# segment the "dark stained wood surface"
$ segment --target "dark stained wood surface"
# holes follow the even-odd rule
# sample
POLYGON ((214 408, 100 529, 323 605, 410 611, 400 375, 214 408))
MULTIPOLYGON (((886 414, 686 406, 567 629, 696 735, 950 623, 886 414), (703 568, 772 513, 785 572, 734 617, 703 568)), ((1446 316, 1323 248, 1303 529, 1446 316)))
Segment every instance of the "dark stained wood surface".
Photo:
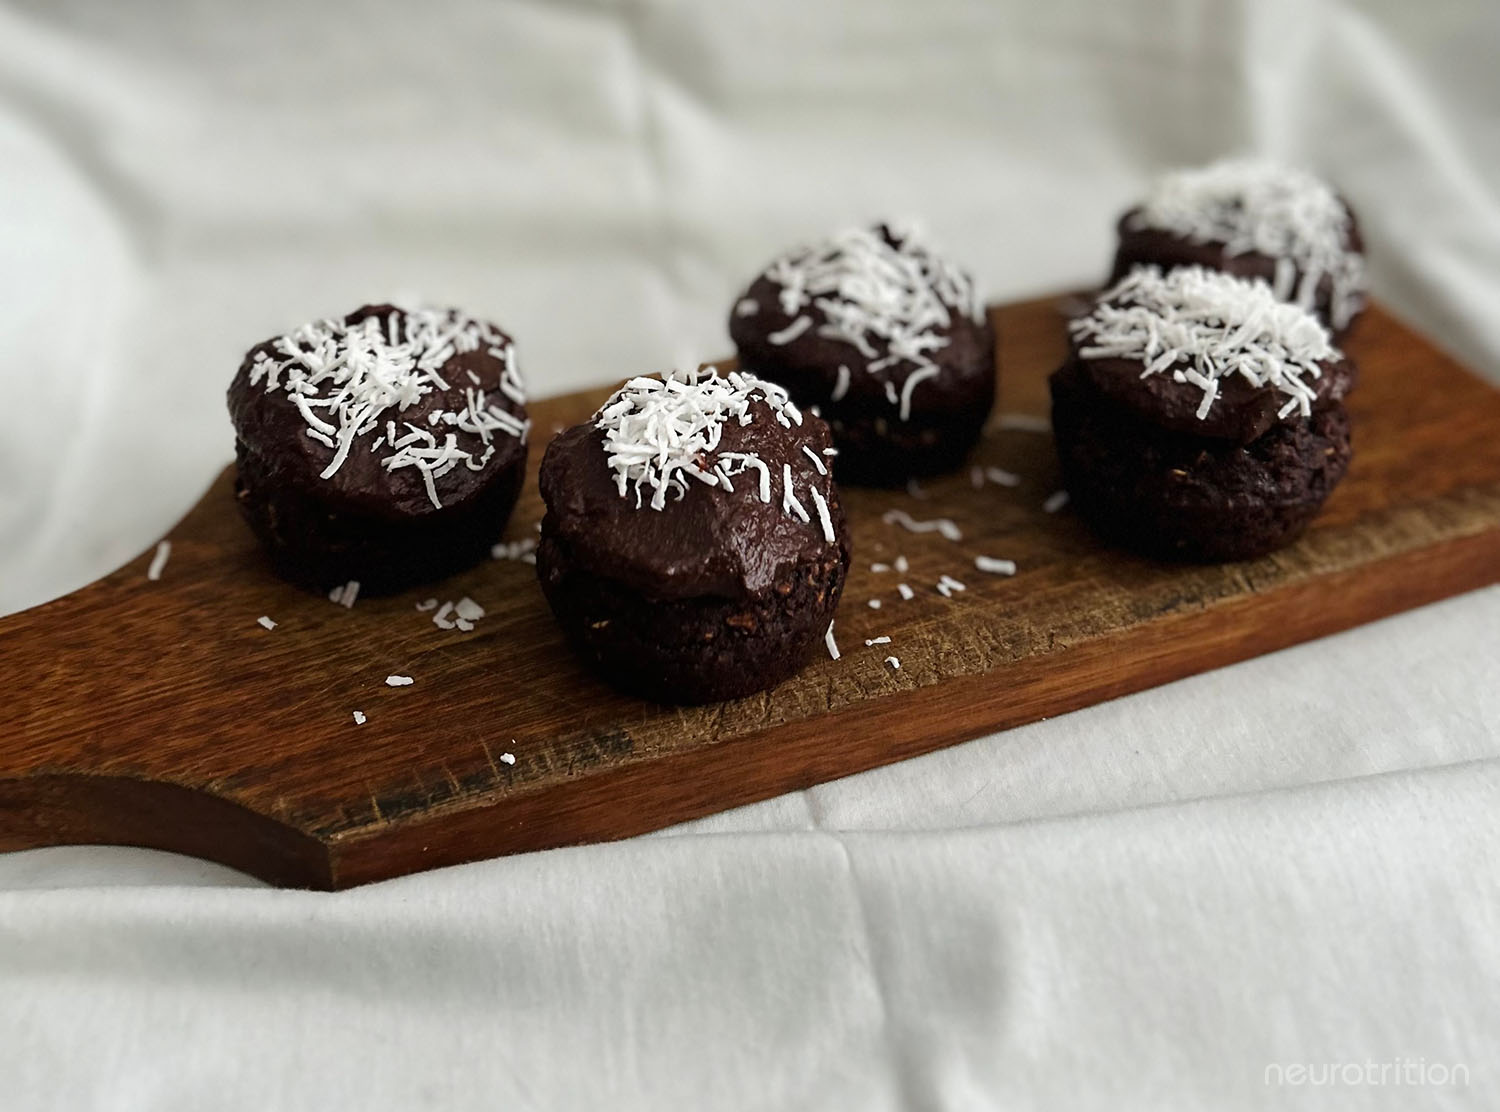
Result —
MULTIPOLYGON (((925 500, 903 492, 845 491, 857 553, 835 629, 844 659, 815 658, 800 676, 759 697, 698 709, 661 708, 618 694, 581 669, 564 649, 528 563, 495 560, 443 583, 346 609, 274 579, 232 505, 227 471, 170 534, 172 555, 159 582, 146 579, 151 552, 76 593, 0 621, 0 849, 96 842, 150 846, 212 858, 281 884, 333 889, 487 856, 627 836, 890 762, 1237 661, 1500 580, 1500 395, 1376 306, 1347 343, 1364 375, 1354 400, 1356 455, 1350 474, 1301 543, 1260 561, 1212 567, 1161 566, 1099 546, 1072 514, 1041 511, 1059 479, 1049 436, 999 428, 1000 413, 1046 414, 1045 378, 1063 351, 1062 324, 1053 299, 995 308, 1001 338, 998 416, 973 462, 1019 473, 1020 487, 972 486, 969 470, 924 485, 925 500), (472 632, 439 630, 415 602, 469 595, 488 611, 472 632), (952 517, 965 534, 958 544, 881 522, 891 506, 920 518, 952 517), (977 554, 1016 560, 1014 579, 976 571, 977 554), (950 600, 934 590, 943 573, 968 585, 950 600), (901 555, 911 562, 907 575, 870 570, 901 555), (412 675, 411 687, 387 688, 388 674, 412 675), (917 594, 903 602, 895 585, 904 580, 917 594)), ((587 417, 606 390, 536 403, 533 472, 552 430, 587 417)), ((541 509, 533 481, 523 495, 507 536, 531 537, 541 509)))

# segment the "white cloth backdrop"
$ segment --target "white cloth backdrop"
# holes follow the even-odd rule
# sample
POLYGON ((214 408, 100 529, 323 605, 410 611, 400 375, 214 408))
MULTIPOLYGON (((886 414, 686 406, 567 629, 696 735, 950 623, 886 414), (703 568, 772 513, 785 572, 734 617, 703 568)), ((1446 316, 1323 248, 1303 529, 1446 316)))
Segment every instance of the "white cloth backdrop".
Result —
MULTIPOLYGON (((1500 1105, 1500 592, 1491 590, 1220 672, 629 843, 481 863, 332 896, 269 890, 223 868, 145 851, 72 847, 0 856, 0 1107, 9 1109, 648 1108, 1492 1108, 1500 1105), (1334 1086, 1296 1085, 1296 1066, 1340 1067, 1334 1086)), ((76 588, 150 545, 194 499, 231 452, 222 393, 244 347, 283 326, 396 292, 482 309, 516 332, 534 392, 555 393, 728 351, 724 312, 736 287, 779 246, 858 217, 916 215, 1001 298, 1095 280, 1106 266, 1111 218, 1158 169, 1251 149, 1311 165, 1334 178, 1362 209, 1378 294, 1491 376, 1500 373, 1500 15, 1492 2, 983 3, 791 0, 333 4, 30 0, 0 11, 0 612, 76 588)))

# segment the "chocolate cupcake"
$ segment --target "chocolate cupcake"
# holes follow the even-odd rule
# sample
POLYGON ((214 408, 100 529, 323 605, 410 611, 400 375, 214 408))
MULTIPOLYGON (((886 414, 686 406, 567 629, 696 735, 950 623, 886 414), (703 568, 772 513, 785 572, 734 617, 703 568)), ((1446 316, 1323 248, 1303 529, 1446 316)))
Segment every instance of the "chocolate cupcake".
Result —
POLYGON ((869 229, 854 229, 780 257, 748 287, 731 312, 730 329, 743 369, 784 386, 798 405, 818 408, 834 432, 839 480, 874 485, 898 485, 909 478, 949 471, 960 464, 979 437, 994 398, 995 335, 970 279, 909 234, 882 225, 869 229))
POLYGON ((1118 282, 1136 265, 1155 265, 1162 269, 1196 265, 1268 282, 1278 297, 1314 313, 1338 335, 1348 329, 1364 304, 1364 248, 1355 217, 1349 205, 1321 180, 1305 172, 1259 161, 1229 160, 1198 169, 1178 171, 1160 178, 1143 203, 1124 214, 1118 225, 1119 243, 1110 282, 1118 282))
POLYGON ((1301 534, 1347 469, 1351 456, 1349 418, 1342 401, 1356 379, 1354 366, 1332 344, 1330 334, 1313 315, 1277 299, 1267 284, 1191 266, 1164 274, 1153 268, 1139 268, 1101 296, 1089 313, 1070 322, 1070 356, 1051 378, 1054 433, 1071 504, 1102 536, 1151 556, 1202 561, 1246 560, 1281 547, 1301 534))
POLYGON ((344 318, 316 321, 250 349, 227 392, 236 438, 236 500, 280 575, 321 589, 355 580, 363 592, 385 593, 460 570, 484 557, 505 526, 524 477, 529 423, 512 340, 495 326, 457 311, 379 305, 362 307, 344 318))
POLYGON ((826 423, 797 409, 782 389, 739 372, 720 376, 708 369, 632 380, 613 395, 591 420, 561 433, 549 444, 540 469, 540 490, 545 506, 536 567, 546 597, 572 646, 605 679, 625 690, 667 703, 698 703, 740 697, 772 686, 796 672, 830 626, 850 560, 850 540, 837 489, 828 470, 834 448, 826 423))

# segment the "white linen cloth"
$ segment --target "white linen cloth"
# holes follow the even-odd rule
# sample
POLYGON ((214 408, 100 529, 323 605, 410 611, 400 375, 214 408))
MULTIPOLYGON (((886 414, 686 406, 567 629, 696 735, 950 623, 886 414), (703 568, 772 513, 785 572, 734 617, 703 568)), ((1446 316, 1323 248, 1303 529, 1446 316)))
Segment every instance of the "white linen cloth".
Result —
MULTIPOLYGON (((0 855, 0 1109, 652 1108, 1493 1108, 1500 1104, 1500 761, 1500 591, 1490 589, 1336 637, 647 838, 469 865, 333 895, 273 891, 221 867, 148 851, 86 847, 0 855)), ((222 391, 247 345, 304 319, 406 291, 490 314, 517 335, 532 391, 551 394, 728 352, 724 318, 736 288, 782 246, 857 218, 915 215, 1001 299, 1096 281, 1108 264, 1111 219, 1159 169, 1251 150, 1310 165, 1335 179, 1361 210, 1377 295, 1488 374, 1500 377, 1500 18, 1492 3, 902 3, 898 0, 326 5, 31 0, 0 11, 0 613, 74 589, 152 544, 193 501, 231 453, 222 391)))

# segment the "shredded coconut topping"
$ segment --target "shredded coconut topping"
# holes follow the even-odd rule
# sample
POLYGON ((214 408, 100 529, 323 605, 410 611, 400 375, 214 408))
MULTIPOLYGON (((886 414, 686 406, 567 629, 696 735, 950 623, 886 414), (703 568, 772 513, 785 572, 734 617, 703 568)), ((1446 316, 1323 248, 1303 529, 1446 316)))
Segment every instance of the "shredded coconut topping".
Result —
POLYGON ((524 404, 525 396, 512 341, 494 326, 454 310, 397 307, 394 311, 367 316, 353 325, 336 318, 312 322, 275 339, 256 355, 249 372, 251 386, 263 383, 266 391, 284 390, 303 415, 307 435, 335 451, 321 478, 327 480, 339 471, 359 438, 370 438, 371 451, 386 451, 380 462, 389 471, 412 466, 420 471, 431 503, 442 508, 434 482, 461 464, 480 471, 494 454, 494 434, 527 439, 530 423, 489 399, 489 393, 476 385, 463 387, 465 405, 455 410, 432 410, 425 426, 399 420, 401 414, 433 391, 452 389, 440 372, 452 357, 481 349, 504 364, 497 390, 515 403, 524 404))
MULTIPOLYGON (((797 494, 791 463, 783 463, 779 475, 754 452, 719 451, 725 424, 749 425, 754 418, 751 405, 761 401, 784 428, 802 425, 803 417, 780 386, 740 372, 718 375, 710 369, 676 370, 661 378, 638 377, 629 381, 602 406, 593 421, 603 433, 603 446, 621 498, 634 493, 635 505, 663 511, 670 496, 676 502, 686 496, 694 482, 734 492, 736 477, 741 476, 762 503, 771 504, 773 482, 780 480, 782 512, 810 525, 815 519, 797 494)), ((827 468, 808 450, 807 484, 819 529, 829 543, 835 539, 828 503, 816 486, 816 476, 826 475, 827 468)))
POLYGON ((1349 210, 1327 184, 1307 172, 1259 160, 1226 160, 1201 168, 1177 171, 1161 178, 1130 221, 1131 228, 1156 228, 1199 243, 1223 243, 1230 256, 1253 252, 1286 262, 1276 270, 1275 295, 1312 311, 1320 281, 1326 274, 1332 283, 1331 322, 1336 329, 1344 328, 1360 306, 1364 266, 1363 257, 1348 246, 1352 228, 1349 210))
MULTIPOLYGON (((982 322, 986 314, 971 278, 932 251, 912 230, 879 226, 846 230, 818 243, 797 248, 775 261, 764 275, 777 285, 780 307, 792 323, 767 337, 773 345, 787 344, 817 324, 816 335, 848 343, 863 359, 863 370, 876 375, 906 362, 912 368, 899 394, 893 386, 887 392, 889 402, 907 421, 915 385, 939 373, 929 354, 950 342, 939 330, 950 327, 955 312, 982 322)), ((829 400, 840 400, 849 388, 850 370, 841 365, 829 400)))
POLYGON ((1294 411, 1309 415, 1316 392, 1312 381, 1322 377, 1321 361, 1341 358, 1323 324, 1298 306, 1278 300, 1269 286, 1198 267, 1177 268, 1164 275, 1154 267, 1137 268, 1104 294, 1089 313, 1068 325, 1082 357, 1137 360, 1145 366, 1141 377, 1169 373, 1176 382, 1193 384, 1204 392, 1197 416, 1205 419, 1224 379, 1238 374, 1257 388, 1272 387, 1286 399, 1278 414, 1282 419, 1294 411))

